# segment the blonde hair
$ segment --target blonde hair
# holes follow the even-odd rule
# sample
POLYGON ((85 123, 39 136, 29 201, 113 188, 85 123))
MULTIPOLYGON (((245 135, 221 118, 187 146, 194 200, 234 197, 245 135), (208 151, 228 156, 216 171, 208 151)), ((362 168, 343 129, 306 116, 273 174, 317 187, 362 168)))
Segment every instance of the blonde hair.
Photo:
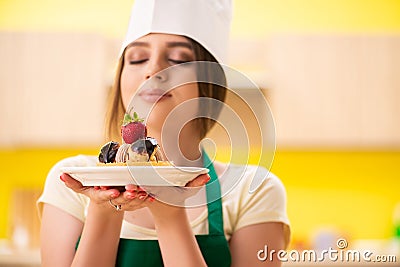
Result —
MULTIPOLYGON (((108 104, 105 122, 106 139, 109 140, 121 141, 120 129, 124 115, 126 111, 123 105, 121 94, 120 81, 122 70, 124 66, 124 60, 125 50, 121 56, 118 63, 113 85, 111 88, 108 98, 108 104)), ((199 97, 203 97, 212 98, 223 102, 225 100, 226 92, 226 79, 222 67, 219 66, 218 71, 209 68, 201 70, 206 76, 208 81, 216 82, 217 84, 198 82, 199 97)), ((211 105, 199 107, 202 109, 202 114, 207 114, 206 118, 196 118, 195 120, 199 127, 199 135, 202 140, 215 123, 213 119, 208 118, 217 118, 220 111, 220 106, 211 105)), ((201 45, 192 39, 188 38, 193 47, 196 61, 205 61, 218 63, 216 59, 201 45)))

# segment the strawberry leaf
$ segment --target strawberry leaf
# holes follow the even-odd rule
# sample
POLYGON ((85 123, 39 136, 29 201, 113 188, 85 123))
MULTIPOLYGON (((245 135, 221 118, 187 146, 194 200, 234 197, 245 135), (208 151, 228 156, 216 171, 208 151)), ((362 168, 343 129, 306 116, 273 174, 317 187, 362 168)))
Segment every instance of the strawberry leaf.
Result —
POLYGON ((123 121, 123 125, 124 125, 128 124, 133 121, 132 117, 129 115, 131 114, 125 113, 123 121))
POLYGON ((139 117, 137 113, 135 112, 134 111, 133 117, 133 121, 136 122, 143 122, 144 120, 145 119, 139 118, 139 117))
POLYGON ((144 122, 144 119, 140 118, 136 112, 133 113, 133 118, 129 113, 125 113, 123 120, 123 121, 122 125, 124 126, 129 124, 130 123, 134 122, 134 123, 138 122, 140 123, 144 122))

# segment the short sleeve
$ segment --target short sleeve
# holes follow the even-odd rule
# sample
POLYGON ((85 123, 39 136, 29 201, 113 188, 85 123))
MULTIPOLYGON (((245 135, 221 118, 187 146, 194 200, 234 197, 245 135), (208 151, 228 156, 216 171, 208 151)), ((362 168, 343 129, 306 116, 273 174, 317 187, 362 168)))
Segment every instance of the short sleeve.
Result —
POLYGON ((96 161, 95 157, 79 155, 74 157, 67 158, 60 161, 52 167, 48 174, 43 191, 37 202, 39 213, 41 215, 44 203, 50 204, 70 214, 83 222, 85 219, 85 210, 88 203, 88 199, 86 196, 77 193, 65 186, 65 184, 60 180, 61 170, 62 167, 80 167, 93 165, 96 161))
POLYGON ((235 215, 231 216, 232 226, 232 233, 246 226, 256 224, 268 222, 281 222, 284 226, 285 241, 286 247, 289 243, 290 239, 290 225, 286 208, 287 203, 286 196, 286 191, 284 186, 279 178, 264 168, 255 166, 247 166, 247 168, 240 183, 230 193, 231 197, 228 197, 228 204, 233 212, 230 213, 235 215), (249 193, 250 184, 255 175, 261 175, 265 178, 263 182, 254 193, 249 193))

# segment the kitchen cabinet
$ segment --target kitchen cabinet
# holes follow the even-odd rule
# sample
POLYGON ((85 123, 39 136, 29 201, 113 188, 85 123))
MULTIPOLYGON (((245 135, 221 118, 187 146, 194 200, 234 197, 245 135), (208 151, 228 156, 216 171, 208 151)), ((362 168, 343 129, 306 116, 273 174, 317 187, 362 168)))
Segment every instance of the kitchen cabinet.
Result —
MULTIPOLYGON (((288 34, 272 35, 256 39, 245 38, 232 40, 228 64, 252 78, 262 87, 268 89, 268 97, 275 123, 277 146, 284 147, 400 148, 400 142, 400 77, 398 73, 400 66, 400 37, 396 35, 370 35, 344 34, 340 35, 312 34, 288 34)), ((117 60, 120 41, 95 34, 76 33, 0 32, 0 124, 0 146, 83 146, 97 146, 102 143, 105 106, 108 89, 112 83, 114 70, 117 60)))

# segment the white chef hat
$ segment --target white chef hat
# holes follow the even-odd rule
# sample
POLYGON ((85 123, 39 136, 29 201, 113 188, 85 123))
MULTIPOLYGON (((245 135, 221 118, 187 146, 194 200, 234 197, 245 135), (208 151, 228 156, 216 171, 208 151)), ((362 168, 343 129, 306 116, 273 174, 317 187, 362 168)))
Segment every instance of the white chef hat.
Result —
POLYGON ((232 13, 232 0, 135 0, 132 10, 127 33, 121 49, 121 54, 126 47, 132 42, 141 37, 150 33, 164 33, 182 35, 190 38, 198 42, 205 48, 222 64, 226 59, 232 13))

